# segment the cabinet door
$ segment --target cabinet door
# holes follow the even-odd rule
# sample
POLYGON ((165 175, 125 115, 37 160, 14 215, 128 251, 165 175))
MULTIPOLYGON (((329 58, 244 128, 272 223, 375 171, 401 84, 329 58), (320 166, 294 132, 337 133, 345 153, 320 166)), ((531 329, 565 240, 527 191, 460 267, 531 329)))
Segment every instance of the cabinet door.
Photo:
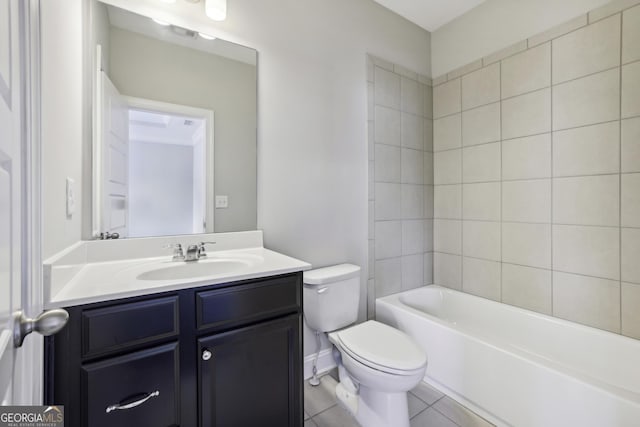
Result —
POLYGON ((199 377, 200 427, 272 426, 277 427, 297 427, 303 424, 302 399, 302 353, 300 331, 301 316, 297 314, 285 318, 199 339, 199 377))

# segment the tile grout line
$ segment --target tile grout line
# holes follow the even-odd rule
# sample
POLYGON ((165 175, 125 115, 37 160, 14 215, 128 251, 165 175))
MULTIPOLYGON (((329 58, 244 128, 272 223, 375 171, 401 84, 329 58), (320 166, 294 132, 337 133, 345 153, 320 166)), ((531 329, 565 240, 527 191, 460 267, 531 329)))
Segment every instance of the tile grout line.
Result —
POLYGON ((553 248, 554 244, 553 233, 553 228, 554 219, 553 215, 554 185, 554 142, 553 144, 554 138, 553 101, 554 88, 553 83, 553 55, 554 39, 549 41, 550 45, 550 52, 549 73, 551 85, 550 94, 550 119, 551 127, 550 132, 550 173, 551 177, 550 186, 550 254, 550 284, 551 288, 550 301, 550 310, 552 317, 554 314, 554 257, 553 248))
POLYGON ((622 82, 623 72, 623 45, 624 41, 623 34, 623 27, 624 23, 623 14, 623 10, 620 14, 620 37, 619 56, 620 60, 619 75, 619 136, 618 142, 619 154, 619 185, 618 189, 619 201, 619 277, 619 331, 621 335, 623 331, 623 320, 622 277, 622 232, 623 228, 622 219, 622 140, 622 106, 623 86, 622 82))
MULTIPOLYGON (((461 254, 460 263, 460 289, 465 293, 464 280, 464 224, 462 220, 460 222, 460 250, 461 254)), ((462 148, 460 150, 460 177, 461 187, 460 196, 461 216, 464 217, 463 213, 464 211, 464 186, 463 182, 464 172, 464 152, 462 148)), ((460 129, 459 127, 461 145, 464 147, 463 134, 463 116, 462 112, 463 108, 463 92, 462 77, 459 77, 460 93, 460 129)), ((435 195, 435 188, 434 193, 435 195)))
MULTIPOLYGON (((502 227, 503 219, 503 199, 504 195, 503 188, 503 153, 502 130, 503 111, 502 92, 502 70, 503 60, 500 60, 499 64, 499 87, 500 109, 500 122, 499 126, 500 138, 500 210, 500 225, 499 229, 500 249, 500 302, 503 302, 503 267, 502 263, 503 249, 502 235, 503 235, 502 227)), ((528 40, 525 42, 528 47, 528 40)))

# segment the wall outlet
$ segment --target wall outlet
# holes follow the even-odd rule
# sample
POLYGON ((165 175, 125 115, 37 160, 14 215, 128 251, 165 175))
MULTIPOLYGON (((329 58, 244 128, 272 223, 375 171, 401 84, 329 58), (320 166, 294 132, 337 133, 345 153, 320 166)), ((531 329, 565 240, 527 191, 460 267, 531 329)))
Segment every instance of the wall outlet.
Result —
POLYGON ((75 181, 70 178, 66 178, 66 209, 67 217, 72 217, 75 212, 76 202, 75 197, 75 181))
POLYGON ((228 196, 224 195, 220 195, 222 196, 215 196, 215 205, 216 209, 224 209, 228 208, 228 196))

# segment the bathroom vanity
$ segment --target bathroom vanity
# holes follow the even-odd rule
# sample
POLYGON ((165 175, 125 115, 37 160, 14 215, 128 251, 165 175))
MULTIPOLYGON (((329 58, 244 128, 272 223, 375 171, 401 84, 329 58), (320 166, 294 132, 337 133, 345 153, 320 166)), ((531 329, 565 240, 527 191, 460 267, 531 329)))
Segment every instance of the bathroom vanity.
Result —
MULTIPOLYGON (((45 404, 64 405, 67 427, 137 426, 251 426, 255 425, 298 426, 303 423, 302 356, 302 271, 310 268, 308 264, 265 249, 255 248, 211 252, 203 264, 173 262, 169 256, 133 260, 129 259, 86 263, 73 266, 65 263, 77 255, 69 254, 49 266, 47 276, 55 286, 50 307, 63 307, 69 312, 69 322, 63 330, 45 341, 45 404), (151 272, 169 269, 193 269, 201 274, 207 263, 212 265, 211 275, 192 278, 143 280, 151 272), (215 262, 245 259, 250 254, 254 261, 234 271, 215 273, 215 262), (90 284, 98 279, 90 273, 96 269, 103 274, 108 270, 102 295, 90 284), (154 284, 141 289, 135 285, 142 282, 154 284), (68 269, 77 270, 69 280, 68 269)), ((100 242, 86 242, 84 250, 88 259, 100 242)), ((130 245, 136 241, 108 242, 112 247, 130 245)), ((224 244, 225 236, 218 234, 215 238, 224 244)))

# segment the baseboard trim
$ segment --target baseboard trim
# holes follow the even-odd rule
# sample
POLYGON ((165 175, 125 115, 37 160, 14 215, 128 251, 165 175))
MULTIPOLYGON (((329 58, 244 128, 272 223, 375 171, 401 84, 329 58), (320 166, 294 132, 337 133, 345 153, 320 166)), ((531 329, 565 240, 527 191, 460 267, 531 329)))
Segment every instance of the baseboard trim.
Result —
MULTIPOLYGON (((336 365, 332 355, 332 348, 328 348, 320 351, 318 358, 317 365, 317 371, 318 375, 326 373, 336 367, 336 365)), ((309 354, 304 359, 304 379, 307 380, 313 376, 312 366, 313 368, 313 361, 315 357, 315 354, 309 354)))

